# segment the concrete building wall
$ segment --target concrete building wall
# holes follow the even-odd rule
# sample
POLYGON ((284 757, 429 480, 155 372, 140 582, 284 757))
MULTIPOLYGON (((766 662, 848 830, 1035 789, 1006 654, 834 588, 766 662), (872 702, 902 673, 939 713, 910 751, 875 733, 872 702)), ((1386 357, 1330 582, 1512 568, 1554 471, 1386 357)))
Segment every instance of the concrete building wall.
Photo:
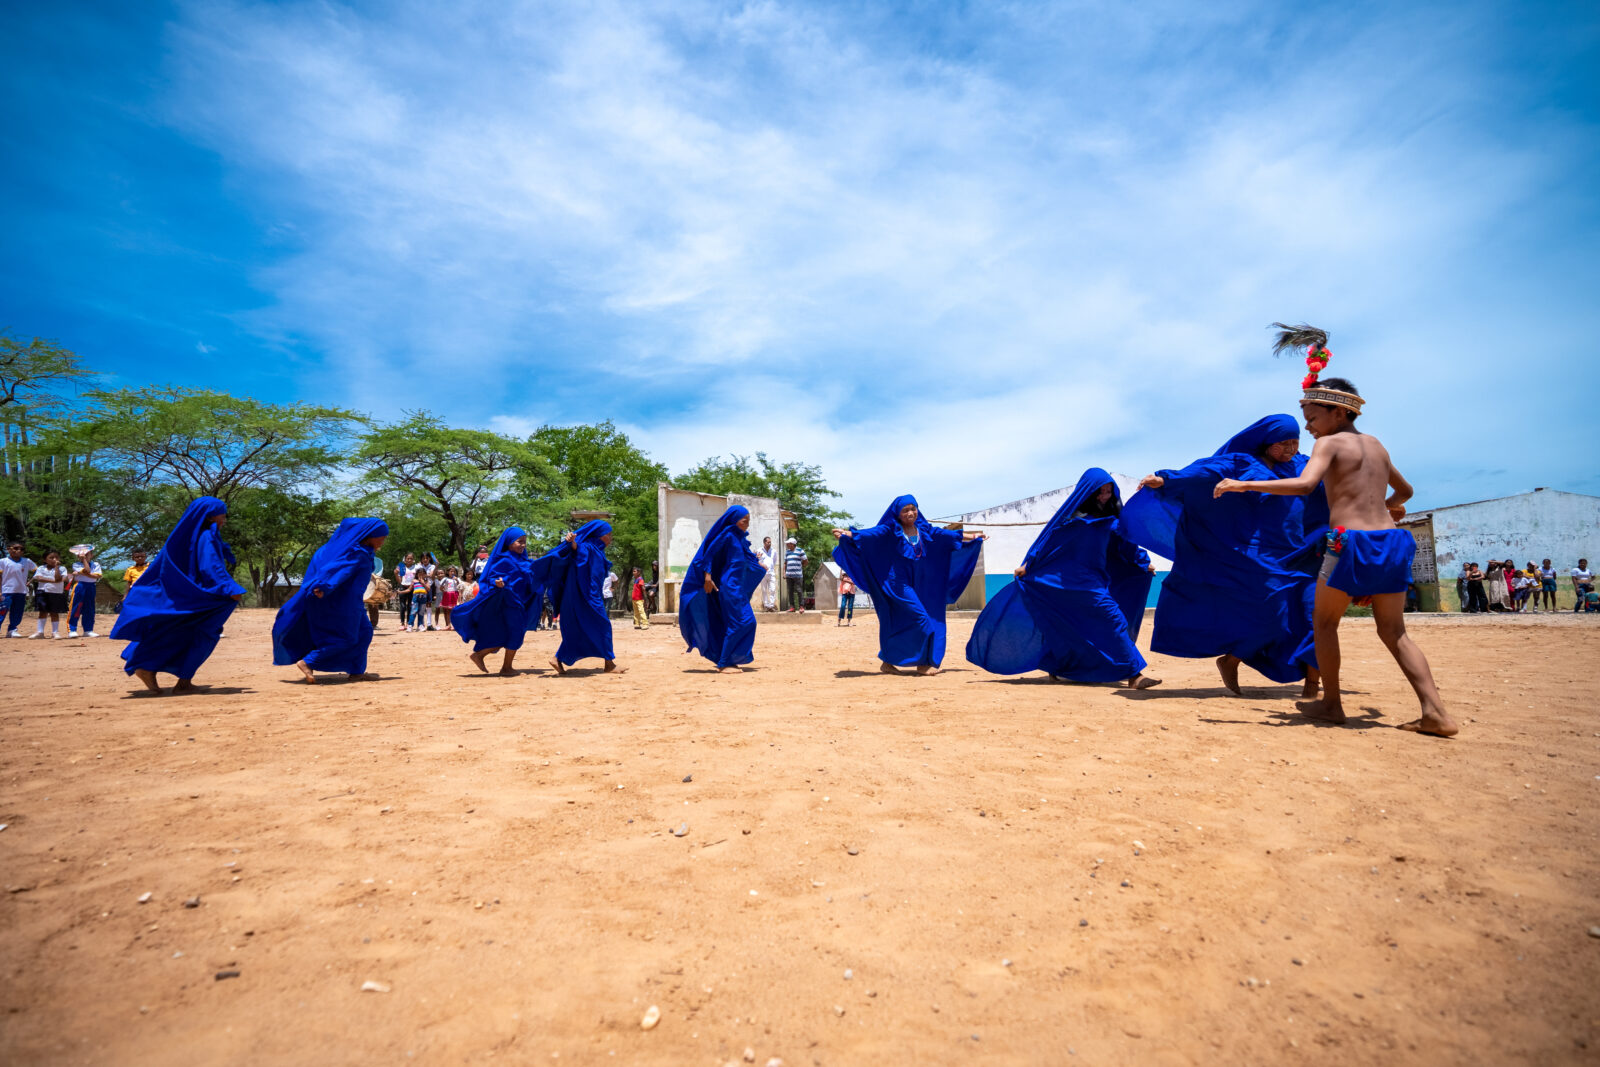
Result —
MULTIPOLYGON (((991 598, 1013 579, 1013 573, 1048 520, 1070 495, 1074 487, 1068 486, 1035 496, 962 515, 953 520, 963 523, 966 529, 982 531, 988 535, 984 550, 983 566, 985 581, 985 599, 991 598), (1023 523, 1030 525, 985 525, 1023 523)), ((1137 479, 1111 473, 1125 503, 1136 490, 1137 479)), ((1170 570, 1171 562, 1159 557, 1151 557, 1159 572, 1170 570)), ((1159 582, 1152 586, 1152 604, 1159 582)))
POLYGON ((1484 567, 1488 559, 1512 559, 1520 567, 1550 558, 1560 575, 1559 600, 1571 607, 1569 572, 1579 558, 1589 558, 1592 569, 1600 554, 1600 497, 1541 488, 1530 493, 1434 509, 1408 517, 1403 524, 1418 537, 1419 553, 1413 572, 1426 607, 1430 598, 1443 610, 1460 611, 1456 582, 1465 564, 1473 561, 1484 567), (1424 541, 1432 538, 1432 572, 1424 565, 1424 541))
MULTIPOLYGON (((658 486, 658 558, 661 564, 661 591, 659 611, 676 612, 681 581, 707 531, 730 505, 745 506, 751 513, 750 538, 752 547, 759 551, 764 537, 771 537, 775 552, 780 554, 784 536, 779 504, 776 500, 735 494, 724 496, 676 489, 662 482, 658 486)), ((751 603, 759 608, 759 588, 752 594, 751 603)))

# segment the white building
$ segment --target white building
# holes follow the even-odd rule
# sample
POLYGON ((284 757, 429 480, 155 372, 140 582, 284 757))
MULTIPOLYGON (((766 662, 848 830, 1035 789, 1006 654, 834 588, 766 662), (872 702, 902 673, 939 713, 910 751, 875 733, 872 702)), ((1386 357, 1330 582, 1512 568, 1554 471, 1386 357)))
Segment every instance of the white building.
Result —
POLYGON ((1474 562, 1485 568, 1489 559, 1512 559, 1519 568, 1549 558, 1560 575, 1557 604, 1572 607, 1571 584, 1566 575, 1582 557, 1590 560, 1591 570, 1600 556, 1600 497, 1542 488, 1529 493, 1426 510, 1408 515, 1399 525, 1411 531, 1419 544, 1413 571, 1423 610, 1461 610, 1455 582, 1466 563, 1474 562))
MULTIPOLYGON (((665 483, 658 483, 658 552, 661 585, 659 611, 672 613, 677 611, 682 580, 708 529, 730 505, 742 505, 750 511, 749 535, 752 548, 760 552, 765 538, 770 538, 781 570, 782 548, 788 530, 794 527, 794 516, 781 508, 776 500, 739 494, 724 496, 677 489, 665 483)), ((751 603, 759 609, 761 592, 759 587, 752 592, 751 603)), ((781 579, 778 592, 782 599, 781 579)))
MULTIPOLYGON (((1013 579, 1013 573, 1044 526, 1074 489, 1075 484, 1031 497, 942 520, 940 524, 959 523, 966 529, 984 532, 988 536, 984 547, 985 585, 985 602, 1013 579)), ((1112 472, 1112 477, 1125 504, 1136 490, 1137 479, 1112 472)), ((1158 573, 1151 589, 1149 604, 1153 605, 1162 578, 1171 566, 1170 561, 1152 555, 1158 573)))

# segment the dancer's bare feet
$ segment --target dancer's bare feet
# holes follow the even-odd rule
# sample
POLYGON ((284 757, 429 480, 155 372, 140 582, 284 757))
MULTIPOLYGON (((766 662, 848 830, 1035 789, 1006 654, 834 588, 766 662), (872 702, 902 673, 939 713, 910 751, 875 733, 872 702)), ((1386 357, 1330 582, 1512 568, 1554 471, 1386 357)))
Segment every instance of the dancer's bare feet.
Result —
POLYGON ((549 662, 559 675, 564 675, 566 672, 566 666, 560 662, 558 658, 552 657, 549 662))
POLYGON ((469 658, 474 665, 483 673, 488 673, 484 660, 488 650, 481 650, 469 654, 469 658))
POLYGON ((742 669, 739 666, 729 665, 717 669, 717 673, 723 674, 738 673, 742 673, 742 669))
POLYGON ((1224 654, 1215 661, 1224 686, 1235 695, 1242 695, 1238 679, 1240 660, 1230 654, 1224 654))
POLYGON ((134 676, 141 681, 149 692, 157 694, 162 693, 154 672, 147 669, 139 669, 134 672, 134 676))
POLYGON ((200 692, 201 688, 194 685, 191 679, 179 679, 173 688, 173 693, 191 693, 200 692))
POLYGON ((932 676, 940 673, 940 667, 926 664, 917 666, 916 672, 918 676, 932 676))
POLYGON ((1297 702, 1296 707, 1306 718, 1334 724, 1344 724, 1348 718, 1342 708, 1342 703, 1336 700, 1319 699, 1315 700, 1297 702))
POLYGON ((880 665, 880 672, 885 674, 898 675, 902 672, 895 666, 883 661, 880 665))
POLYGON ((511 677, 516 675, 517 673, 511 666, 504 666, 498 671, 498 675, 504 677, 511 677))
POLYGON ((307 683, 316 684, 317 680, 311 668, 302 660, 297 662, 295 666, 302 674, 307 683))
POLYGON ((1434 712, 1424 712, 1421 718, 1402 724, 1398 728, 1402 730, 1442 737, 1454 737, 1459 731, 1459 726, 1442 708, 1434 712))
POLYGON ((1308 676, 1303 683, 1301 698, 1304 700, 1314 700, 1318 698, 1320 691, 1319 682, 1310 676, 1308 676))
POLYGON ((605 660, 604 673, 625 673, 627 668, 620 666, 613 660, 605 660))
POLYGON ((1161 679, 1157 678, 1141 673, 1128 679, 1126 684, 1130 688, 1137 690, 1141 690, 1151 688, 1161 684, 1161 679))

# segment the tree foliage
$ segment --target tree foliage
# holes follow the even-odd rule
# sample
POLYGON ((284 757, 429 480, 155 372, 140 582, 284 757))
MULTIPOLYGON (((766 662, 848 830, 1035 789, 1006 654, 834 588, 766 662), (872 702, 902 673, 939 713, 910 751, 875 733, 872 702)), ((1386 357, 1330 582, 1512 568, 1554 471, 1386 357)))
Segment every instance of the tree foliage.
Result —
POLYGON ((93 378, 93 372, 83 367, 78 356, 55 341, 37 337, 25 345, 13 338, 8 331, 0 331, 0 417, 8 424, 15 422, 26 425, 17 408, 35 417, 58 414, 66 402, 62 388, 93 378))
POLYGON ((657 484, 668 479, 667 467, 653 461, 609 420, 598 424, 557 427, 544 425, 528 440, 564 475, 567 498, 561 504, 581 509, 610 512, 614 538, 607 554, 620 575, 637 565, 647 574, 657 552, 657 484))

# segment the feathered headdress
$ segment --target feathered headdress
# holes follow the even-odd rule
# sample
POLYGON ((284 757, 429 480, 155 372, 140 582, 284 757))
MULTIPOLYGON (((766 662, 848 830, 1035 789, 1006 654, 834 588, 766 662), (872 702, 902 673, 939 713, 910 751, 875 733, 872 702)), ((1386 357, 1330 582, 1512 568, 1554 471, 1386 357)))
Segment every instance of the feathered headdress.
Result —
POLYGON ((1301 382, 1305 400, 1340 407, 1359 413, 1364 402, 1357 394, 1318 386, 1319 374, 1328 366, 1332 354, 1327 345, 1328 336, 1326 331, 1304 323, 1292 326, 1281 322, 1273 322, 1270 327, 1279 330, 1273 349, 1274 355, 1303 347, 1307 350, 1305 360, 1309 372, 1301 382))

